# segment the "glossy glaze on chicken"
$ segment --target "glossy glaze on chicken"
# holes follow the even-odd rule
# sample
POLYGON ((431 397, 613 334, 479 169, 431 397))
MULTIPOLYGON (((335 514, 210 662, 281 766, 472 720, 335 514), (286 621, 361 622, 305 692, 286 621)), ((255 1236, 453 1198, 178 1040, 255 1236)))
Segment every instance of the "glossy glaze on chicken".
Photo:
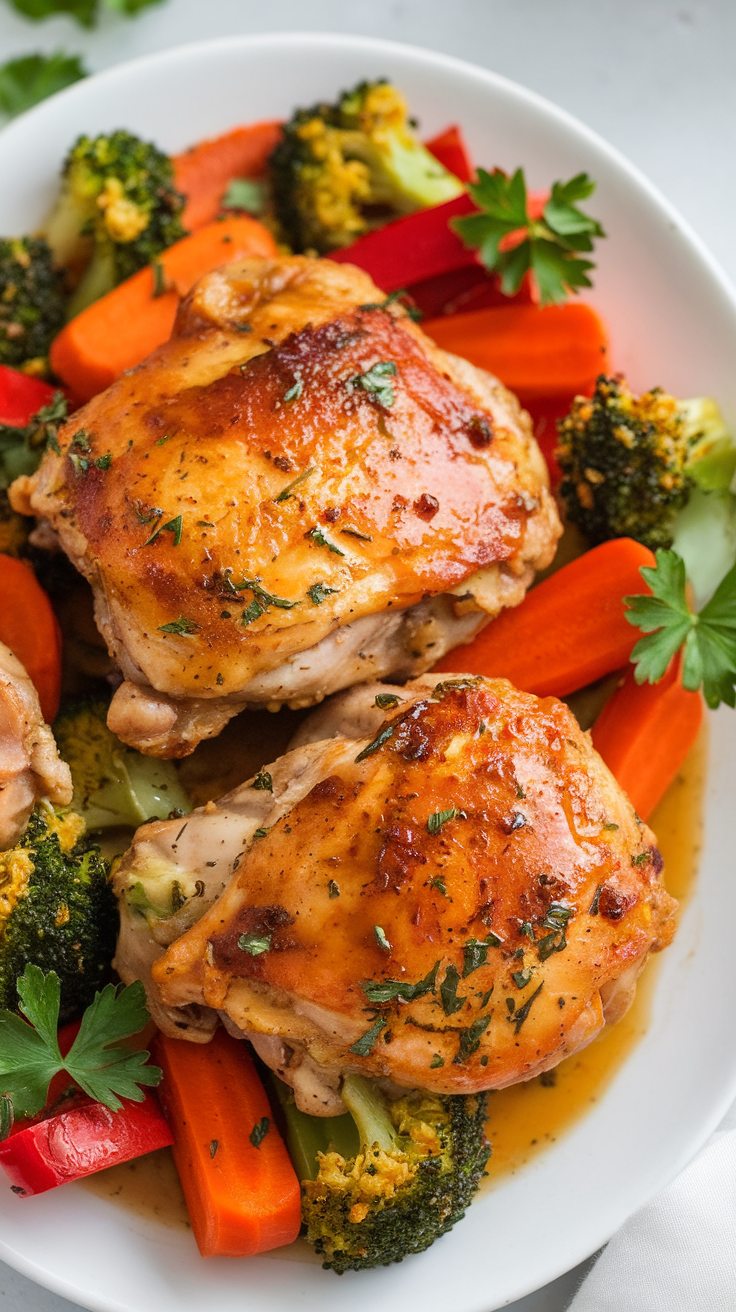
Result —
POLYGON ((399 1085, 455 1093, 501 1087, 540 1073, 583 1046, 626 1009, 647 954, 670 942, 676 905, 660 883, 662 861, 654 839, 562 703, 519 693, 505 681, 424 676, 401 688, 373 685, 344 694, 302 734, 302 743, 240 789, 180 822, 146 826, 115 876, 124 920, 116 965, 125 980, 146 973, 155 1018, 169 1033, 206 1041, 219 1019, 251 1039, 262 1056, 292 1084, 304 1109, 329 1114, 340 1109, 339 1084, 346 1071, 362 1071, 399 1085), (152 901, 164 902, 174 879, 185 901, 171 921, 145 921, 130 893, 140 883, 152 901))
POLYGON ((110 725, 126 742, 157 756, 185 755, 245 705, 306 705, 369 677, 418 674, 504 607, 519 603, 535 572, 551 561, 560 529, 542 458, 518 403, 495 379, 439 349, 355 267, 295 257, 231 265, 204 278, 182 307, 172 340, 73 416, 59 435, 60 455, 48 451, 38 473, 14 486, 15 506, 50 521, 66 551, 95 587, 97 621, 126 679, 112 703, 110 725))

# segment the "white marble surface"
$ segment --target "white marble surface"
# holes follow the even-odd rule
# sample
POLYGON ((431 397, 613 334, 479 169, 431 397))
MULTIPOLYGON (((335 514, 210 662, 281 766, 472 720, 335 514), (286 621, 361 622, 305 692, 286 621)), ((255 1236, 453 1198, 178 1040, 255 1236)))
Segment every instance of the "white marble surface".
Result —
MULTIPOLYGON (((129 23, 108 15, 98 30, 88 34, 66 17, 35 25, 25 21, 0 0, 0 61, 31 50, 63 48, 85 52, 87 65, 93 70, 178 43, 233 33, 284 30, 340 31, 384 37, 437 49, 484 65, 525 84, 570 110, 607 138, 640 167, 679 208, 712 249, 732 278, 736 280, 736 74, 736 5, 733 0, 450 0, 271 0, 267 6, 246 0, 168 0, 129 23)), ((0 1263, 0 1312, 74 1312, 75 1305, 36 1286, 0 1263)), ((514 1312, 563 1312, 589 1264, 585 1264, 513 1306, 514 1312)), ((639 1312, 622 1304, 621 1312, 639 1312)), ((736 1125, 736 1111, 727 1120, 736 1125)))

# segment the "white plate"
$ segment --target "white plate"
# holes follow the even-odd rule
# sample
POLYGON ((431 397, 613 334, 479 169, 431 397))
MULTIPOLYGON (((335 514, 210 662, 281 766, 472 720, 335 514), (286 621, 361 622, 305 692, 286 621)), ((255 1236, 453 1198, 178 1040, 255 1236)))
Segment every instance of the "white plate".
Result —
MULTIPOLYGON (((339 1312, 348 1300, 353 1312, 403 1312, 420 1301, 424 1312, 490 1312, 549 1281, 593 1252, 645 1201, 679 1171, 712 1131, 736 1094, 736 994, 731 927, 736 921, 736 865, 731 828, 732 781, 736 776, 736 719, 724 709, 713 718, 705 845, 698 888, 659 970, 649 1031, 590 1113, 548 1151, 474 1204, 465 1220, 427 1253, 390 1268, 338 1278, 317 1266, 276 1256, 239 1261, 199 1258, 191 1236, 145 1221, 75 1186, 24 1203, 0 1188, 1 1257, 30 1277, 91 1309, 107 1312, 244 1312, 339 1312)), ((476 162, 512 169, 523 164, 532 188, 586 169, 598 182, 594 210, 611 238, 599 245, 593 300, 610 325, 614 362, 638 388, 658 383, 682 395, 713 393, 736 424, 736 299, 724 276, 684 222, 632 167, 585 127, 539 97, 489 72, 431 52, 349 36, 277 35, 212 41, 150 56, 80 83, 30 112, 0 134, 0 233, 27 231, 41 220, 53 195, 59 164, 76 134, 128 127, 172 151, 243 121, 280 116, 367 77, 387 75, 403 89, 427 136, 452 122, 461 122, 476 162)))

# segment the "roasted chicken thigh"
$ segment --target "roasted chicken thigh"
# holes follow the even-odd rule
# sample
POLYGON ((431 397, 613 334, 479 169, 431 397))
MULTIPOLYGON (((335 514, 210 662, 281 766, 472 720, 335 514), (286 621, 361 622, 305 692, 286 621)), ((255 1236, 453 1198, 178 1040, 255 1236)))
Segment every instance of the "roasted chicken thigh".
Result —
POLYGON ((300 745, 230 795, 180 821, 143 827, 115 876, 123 922, 116 966, 125 980, 145 974, 155 1019, 168 1033, 206 1042, 218 1020, 251 1039, 262 1057, 294 1086, 300 1106, 325 1115, 340 1110, 340 1079, 356 1070, 401 1086, 454 1094, 502 1087, 542 1072, 584 1045, 627 1008, 648 953, 670 942, 676 904, 663 888, 657 844, 563 703, 518 692, 504 680, 424 675, 402 688, 373 684, 345 693, 307 725, 300 745))
POLYGON ((49 521, 69 556, 94 585, 98 623, 125 678, 112 701, 109 724, 124 741, 152 755, 184 756, 246 705, 311 705, 329 693, 373 677, 416 675, 506 606, 519 603, 536 570, 550 562, 561 530, 543 461, 519 404, 494 378, 435 347, 396 303, 388 303, 366 274, 348 265, 294 257, 246 260, 206 276, 182 305, 172 339, 71 418, 59 435, 59 454, 48 451, 37 473, 13 485, 15 507, 49 521))
POLYGON ((59 757, 52 731, 44 721, 36 690, 24 667, 5 644, 0 643, 0 851, 13 847, 23 831, 35 803, 44 798, 57 805, 67 805, 71 802, 73 789, 69 767, 59 757))

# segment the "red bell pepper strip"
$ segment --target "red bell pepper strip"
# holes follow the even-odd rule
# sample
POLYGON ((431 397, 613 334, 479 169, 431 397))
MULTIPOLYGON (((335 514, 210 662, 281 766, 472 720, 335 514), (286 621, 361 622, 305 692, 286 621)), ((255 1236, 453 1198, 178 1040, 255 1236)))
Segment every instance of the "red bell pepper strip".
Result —
POLYGON ((331 252, 330 257, 333 261, 354 264, 368 272, 379 287, 388 293, 403 288, 414 282, 478 264, 476 253, 466 247, 449 225, 449 219, 475 212, 476 207, 468 195, 464 194, 441 205, 406 215, 360 238, 350 246, 331 252))
MULTIPOLYGON (((451 219, 476 212, 475 204, 467 193, 440 205, 404 216, 360 238, 350 246, 331 252, 332 261, 352 263, 368 272, 378 286, 388 293, 422 282, 460 271, 475 270, 479 279, 486 278, 486 272, 479 260, 477 252, 466 247, 450 225, 451 219)), ((531 217, 539 217, 548 198, 548 193, 529 193, 528 206, 531 217)), ((502 246, 505 251, 522 241, 524 229, 505 236, 502 246)))
POLYGON ((461 129, 457 125, 453 125, 426 143, 426 147, 445 168, 462 182, 468 182, 474 180, 475 172, 461 129))
POLYGON ((22 1129, 0 1144, 0 1164, 10 1180, 13 1192, 23 1197, 41 1193, 172 1144, 172 1135, 152 1093, 147 1092, 142 1103, 124 1099, 122 1110, 114 1112, 100 1103, 89 1101, 22 1129))
POLYGON ((27 375, 0 364, 0 424, 18 427, 25 427, 36 412, 51 401, 56 389, 42 380, 27 375))

